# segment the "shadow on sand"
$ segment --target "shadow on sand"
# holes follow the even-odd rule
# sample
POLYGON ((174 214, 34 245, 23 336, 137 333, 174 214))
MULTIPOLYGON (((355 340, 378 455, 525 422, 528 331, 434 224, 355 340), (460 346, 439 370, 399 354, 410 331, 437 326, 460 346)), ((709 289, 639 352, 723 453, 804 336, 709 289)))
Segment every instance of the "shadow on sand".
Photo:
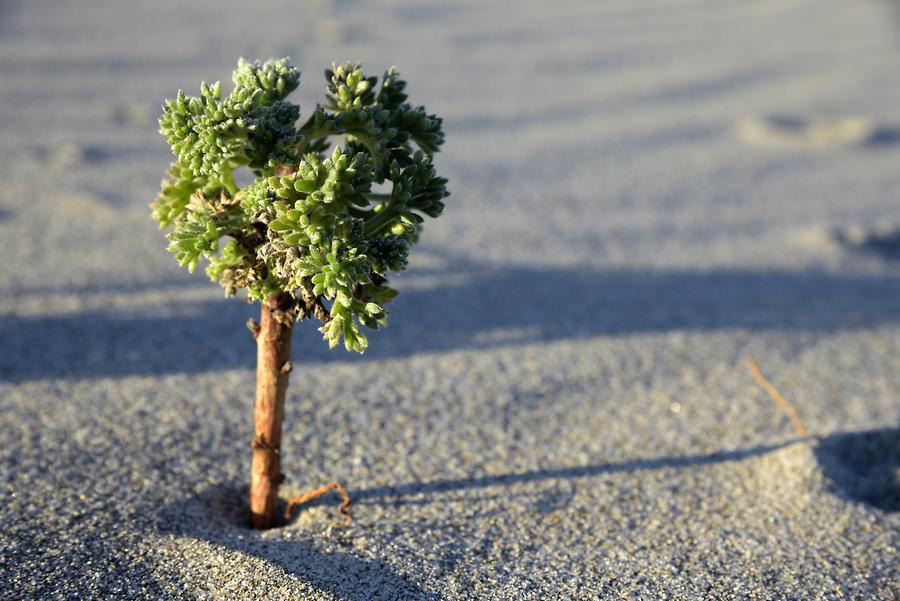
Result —
POLYGON ((596 476, 604 474, 623 473, 671 468, 685 468, 737 461, 766 454, 784 448, 795 441, 771 445, 761 445, 744 449, 715 452, 710 454, 640 459, 618 463, 603 463, 591 465, 538 470, 498 475, 402 484, 390 487, 382 487, 352 491, 352 496, 356 504, 372 503, 376 499, 435 494, 495 486, 502 486, 520 483, 530 483, 554 479, 569 479, 596 476))
POLYGON ((818 461, 829 480, 836 494, 853 501, 863 502, 889 512, 900 511, 900 428, 892 428, 858 432, 838 433, 823 438, 814 449, 818 461))
MULTIPOLYGON (((229 483, 210 488, 193 497, 165 508, 160 516, 158 529, 164 533, 204 540, 220 547, 255 556, 281 568, 315 587, 347 601, 360 601, 378 598, 393 598, 438 600, 439 596, 418 586, 410 577, 400 574, 383 561, 362 558, 350 552, 326 550, 310 536, 294 539, 282 539, 265 537, 249 528, 246 502, 247 487, 243 484, 229 483)), ((593 465, 470 478, 414 483, 352 491, 355 504, 369 504, 383 502, 397 503, 397 497, 440 494, 446 492, 553 479, 570 479, 610 473, 697 466, 738 460, 763 454, 782 448, 789 443, 702 455, 645 459, 614 464, 604 463, 593 465)), ((326 497, 309 504, 312 506, 333 501, 326 497)))
MULTIPOLYGON (((247 525, 246 486, 230 483, 212 487, 193 497, 165 508, 159 518, 159 529, 167 533, 204 540, 221 547, 255 556, 280 567, 316 588, 350 601, 378 598, 389 593, 405 599, 439 599, 437 595, 418 586, 411 577, 399 573, 385 562, 360 557, 348 551, 325 550, 311 535, 296 539, 264 538, 247 525)), ((434 497, 448 492, 557 479, 575 479, 606 474, 670 468, 687 468, 743 460, 777 451, 797 442, 793 441, 701 455, 655 458, 466 478, 407 483, 352 491, 355 505, 388 503, 393 505, 407 503, 421 504, 440 500, 434 497), (402 497, 418 497, 405 502, 402 497)), ((888 429, 849 433, 837 433, 812 441, 817 460, 839 495, 853 501, 860 501, 886 511, 897 511, 900 507, 900 485, 897 480, 897 470, 900 463, 900 429, 888 429)), ((310 506, 335 501, 327 497, 313 502, 310 506)))
MULTIPOLYGON (((834 493, 846 499, 867 504, 889 512, 900 511, 900 429, 893 428, 854 432, 840 432, 812 440, 814 454, 834 493)), ((603 474, 672 468, 685 468, 743 460, 777 451, 797 442, 793 440, 787 442, 709 454, 634 460, 613 464, 605 463, 594 465, 530 471, 491 476, 412 483, 353 491, 354 504, 370 503, 382 498, 433 494, 493 486, 534 482, 552 479, 566 479, 595 476, 603 474)))
POLYGON ((258 531, 250 529, 246 503, 247 489, 245 485, 231 483, 212 487, 194 497, 166 508, 160 517, 159 530, 163 533, 203 540, 222 548, 257 557, 299 578, 313 587, 346 601, 368 601, 374 599, 405 599, 427 601, 437 601, 440 597, 416 584, 411 578, 399 573, 385 562, 375 559, 367 559, 342 550, 325 549, 325 544, 310 536, 288 539, 264 536, 258 531))
MULTIPOLYGON (((374 337, 365 357, 328 350, 310 323, 298 327, 297 351, 304 362, 356 361, 409 356, 421 353, 496 347, 568 339, 672 332, 753 331, 836 331, 868 328, 900 322, 900 278, 808 272, 703 271, 603 271, 505 267, 476 269, 458 274, 435 271, 435 286, 423 286, 415 279, 404 281, 404 289, 392 307, 393 316, 386 331, 374 337)), ((243 324, 257 309, 235 298, 170 305, 166 315, 90 312, 52 316, 0 315, 0 338, 5 342, 0 361, 0 380, 14 381, 64 377, 78 378, 196 372, 253 367, 254 345, 243 324)))
POLYGON ((900 261, 900 226, 876 228, 870 231, 855 231, 839 230, 835 232, 834 236, 838 243, 850 251, 875 257, 885 261, 900 261))

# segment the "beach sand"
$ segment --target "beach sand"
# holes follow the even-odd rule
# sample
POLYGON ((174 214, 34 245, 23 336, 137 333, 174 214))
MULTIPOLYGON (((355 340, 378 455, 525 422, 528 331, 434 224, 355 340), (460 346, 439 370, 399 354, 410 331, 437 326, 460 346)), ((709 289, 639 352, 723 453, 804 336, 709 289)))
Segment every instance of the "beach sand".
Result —
POLYGON ((900 88, 900 6, 886 0, 459 2, 25 2, 0 2, 0 477, 0 599, 896 599, 900 588, 900 88), (284 528, 258 533, 246 527, 255 348, 243 324, 257 309, 178 269, 147 210, 170 158, 155 121, 164 98, 229 75, 237 59, 289 55, 304 72, 298 97, 306 114, 322 95, 322 69, 333 61, 359 60, 375 75, 394 63, 408 80, 411 99, 444 117, 447 141, 436 161, 452 192, 444 217, 427 225, 385 329, 362 358, 326 348, 311 323, 298 328, 285 425, 283 498, 340 478, 354 498, 352 527, 337 528, 337 495, 322 498, 284 528), (811 437, 801 437, 745 368, 750 355, 795 408, 811 437))

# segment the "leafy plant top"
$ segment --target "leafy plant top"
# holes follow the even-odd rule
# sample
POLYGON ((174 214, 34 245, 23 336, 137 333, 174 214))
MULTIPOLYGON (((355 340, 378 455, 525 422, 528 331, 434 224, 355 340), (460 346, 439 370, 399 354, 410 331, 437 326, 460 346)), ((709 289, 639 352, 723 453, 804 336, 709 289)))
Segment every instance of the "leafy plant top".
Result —
POLYGON ((299 85, 300 73, 286 59, 252 62, 241 60, 233 74, 234 89, 224 97, 220 83, 202 85, 198 98, 181 92, 164 106, 159 126, 175 157, 151 212, 162 228, 171 228, 169 249, 181 265, 193 272, 202 258, 208 262, 206 273, 221 284, 229 296, 244 288, 249 301, 262 301, 286 291, 296 297, 296 318, 316 317, 324 323, 320 330, 332 348, 342 340, 347 349, 363 352, 368 342, 359 325, 377 329, 386 319, 385 303, 397 294, 387 286, 388 274, 405 269, 410 247, 418 240, 424 218, 442 214, 447 180, 436 175, 432 158, 443 142, 441 119, 407 102, 406 85, 393 67, 380 79, 365 76, 360 64, 344 63, 326 71, 326 100, 300 125, 300 108, 285 98, 299 85), (239 189, 233 171, 247 166, 256 176, 252 183, 239 189))

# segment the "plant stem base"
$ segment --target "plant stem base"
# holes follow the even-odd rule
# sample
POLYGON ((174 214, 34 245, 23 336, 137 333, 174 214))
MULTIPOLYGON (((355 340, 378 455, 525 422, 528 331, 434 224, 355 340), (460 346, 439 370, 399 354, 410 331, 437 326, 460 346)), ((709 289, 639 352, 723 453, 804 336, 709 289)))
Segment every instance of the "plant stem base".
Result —
POLYGON ((258 329, 254 328, 257 344, 257 376, 254 412, 254 429, 250 492, 249 499, 252 526, 257 529, 267 529, 278 525, 278 487, 284 479, 280 464, 282 427, 286 389, 291 368, 290 355, 291 338, 294 319, 293 310, 295 301, 291 295, 283 293, 271 297, 262 304, 260 321, 258 329))

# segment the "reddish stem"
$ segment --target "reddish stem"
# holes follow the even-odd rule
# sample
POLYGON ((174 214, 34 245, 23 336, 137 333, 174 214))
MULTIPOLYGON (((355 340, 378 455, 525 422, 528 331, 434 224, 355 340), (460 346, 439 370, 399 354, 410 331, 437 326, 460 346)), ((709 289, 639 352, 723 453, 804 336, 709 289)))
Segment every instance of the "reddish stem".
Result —
POLYGON ((285 394, 291 369, 290 352, 295 300, 290 294, 282 293, 273 296, 263 303, 258 331, 254 327, 257 343, 257 380, 254 413, 254 430, 250 493, 249 497, 252 526, 258 529, 267 529, 277 525, 278 487, 284 479, 281 469, 280 460, 282 425, 284 413, 285 394))

